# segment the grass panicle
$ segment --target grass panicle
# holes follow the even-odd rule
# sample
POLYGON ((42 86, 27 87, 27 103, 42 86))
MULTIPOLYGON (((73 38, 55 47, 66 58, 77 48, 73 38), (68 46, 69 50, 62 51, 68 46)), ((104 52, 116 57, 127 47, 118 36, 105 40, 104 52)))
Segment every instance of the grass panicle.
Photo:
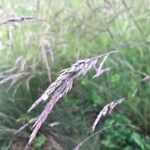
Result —
POLYGON ((121 99, 113 101, 105 105, 101 111, 99 113, 94 122, 92 126, 92 132, 94 132, 97 125, 100 121, 101 118, 106 116, 106 115, 111 113, 116 106, 121 103, 125 100, 125 98, 121 98, 121 99))
POLYGON ((45 121, 52 110, 53 108, 60 99, 71 90, 73 83, 74 79, 78 78, 78 77, 86 74, 91 68, 95 68, 97 63, 100 57, 105 56, 99 66, 98 71, 96 74, 96 76, 100 75, 105 71, 108 69, 102 69, 104 62, 110 54, 115 52, 117 51, 112 51, 102 55, 101 55, 88 59, 83 60, 79 60, 71 66, 71 67, 64 70, 61 73, 57 78, 47 89, 39 98, 30 108, 28 111, 29 112, 35 108, 39 103, 43 101, 43 102, 48 101, 47 105, 46 106, 42 112, 37 118, 33 126, 33 131, 30 136, 30 138, 28 144, 32 144, 31 143, 35 137, 38 131, 41 127, 44 122, 45 121))

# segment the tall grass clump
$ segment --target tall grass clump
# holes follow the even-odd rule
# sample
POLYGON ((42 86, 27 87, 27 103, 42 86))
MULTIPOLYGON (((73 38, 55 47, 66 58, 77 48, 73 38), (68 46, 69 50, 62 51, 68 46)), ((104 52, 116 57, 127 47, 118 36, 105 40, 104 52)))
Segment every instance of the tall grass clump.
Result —
POLYGON ((150 81, 150 67, 149 63, 150 57, 150 39, 149 35, 150 31, 149 8, 150 2, 147 0, 139 0, 135 1, 125 0, 116 0, 112 1, 108 0, 95 1, 87 0, 82 1, 48 0, 42 1, 38 0, 30 1, 25 0, 21 1, 17 0, 0 1, 0 121, 0 148, 16 149, 18 142, 24 147, 27 143, 31 132, 40 127, 46 118, 45 125, 40 128, 34 141, 32 147, 36 149, 44 149, 49 141, 49 133, 53 132, 73 139, 74 144, 70 144, 70 149, 82 142, 85 138, 90 137, 79 149, 96 149, 100 147, 105 150, 122 149, 149 149, 150 121, 149 97, 150 81), (117 111, 113 111, 111 116, 104 118, 103 105, 109 111, 111 102, 120 98, 124 96, 126 100, 120 105, 116 107, 117 111), (82 62, 86 61, 90 64, 90 58, 94 59, 102 54, 105 55, 97 61, 97 66, 93 65, 89 67, 94 68, 80 80, 76 79, 79 75, 84 74, 83 69, 87 66, 82 62), (91 127, 96 117, 100 115, 101 123, 97 124, 95 132, 91 133, 91 127), (41 102, 39 106, 29 113, 26 112, 32 104, 36 104, 37 99, 41 102), (115 49, 119 52, 108 59, 105 54, 115 49), (48 113, 40 115, 44 108, 52 112, 48 117, 48 113), (13 133, 23 125, 23 130, 14 135, 13 133), (73 87, 70 93, 66 95, 71 87, 73 83, 73 87), (103 70, 103 61, 107 67, 103 70), (97 71, 93 78, 93 70, 97 71), (129 124, 119 126, 117 123, 122 124, 129 124), (65 68, 69 68, 61 72, 59 72, 65 68), (53 124, 58 123, 59 125, 53 126, 53 124), (48 103, 51 109, 46 106, 48 103), (100 74, 106 71, 104 75, 100 74), (55 109, 51 108, 55 105, 55 109), (54 105, 59 101, 59 104, 54 105), (35 124, 34 128, 31 127, 35 124))

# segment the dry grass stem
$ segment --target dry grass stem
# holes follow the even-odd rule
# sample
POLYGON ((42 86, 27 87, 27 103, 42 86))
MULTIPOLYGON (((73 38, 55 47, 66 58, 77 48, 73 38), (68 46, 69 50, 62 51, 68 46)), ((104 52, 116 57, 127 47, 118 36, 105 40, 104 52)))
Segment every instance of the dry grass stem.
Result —
POLYGON ((3 25, 12 23, 16 23, 26 21, 45 21, 43 19, 39 19, 31 16, 16 16, 18 17, 14 17, 8 18, 4 20, 0 21, 0 25, 3 25))
POLYGON ((150 80, 150 75, 144 74, 145 77, 141 80, 144 81, 150 80))
POLYGON ((143 81, 150 80, 150 76, 146 76, 146 77, 142 79, 143 81))
POLYGON ((37 118, 32 118, 29 122, 25 124, 13 133, 16 134, 17 134, 23 130, 28 126, 33 123, 34 123, 37 118))
POLYGON ((148 75, 148 74, 144 72, 139 71, 137 72, 143 76, 142 81, 145 81, 150 80, 150 75, 148 75))
POLYGON ((125 98, 121 98, 121 99, 113 101, 104 106, 103 108, 99 113, 92 126, 92 131, 93 133, 97 125, 100 121, 101 118, 106 116, 106 115, 111 113, 116 106, 121 103, 125 100, 125 98))
POLYGON ((1 80, 0 81, 0 85, 10 81, 17 81, 19 79, 24 77, 25 76, 29 75, 31 73, 27 72, 21 72, 23 73, 18 73, 14 74, 6 75, 1 76, 0 78, 4 78, 1 80))

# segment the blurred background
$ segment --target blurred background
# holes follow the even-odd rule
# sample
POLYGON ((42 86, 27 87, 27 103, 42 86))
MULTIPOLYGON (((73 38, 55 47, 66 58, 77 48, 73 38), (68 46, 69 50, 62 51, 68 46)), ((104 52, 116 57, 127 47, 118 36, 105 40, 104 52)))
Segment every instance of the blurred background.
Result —
POLYGON ((62 70, 80 59, 88 58, 114 50, 120 51, 113 55, 106 61, 105 67, 111 67, 111 70, 94 79, 92 77, 94 72, 92 70, 83 77, 76 80, 70 93, 65 96, 56 106, 51 114, 38 133, 30 149, 37 150, 72 150, 78 144, 88 138, 79 149, 84 150, 150 150, 150 51, 150 0, 78 0, 0 0, 0 150, 23 150, 26 145, 33 126, 28 124, 29 120, 39 114, 43 108, 42 104, 30 113, 26 112, 31 105, 57 77, 62 70), (111 115, 105 117, 97 127, 95 133, 91 138, 91 126, 100 110, 109 102, 126 96, 126 101, 119 105, 111 115), (23 125, 28 125, 26 129, 15 135, 14 132, 23 125))

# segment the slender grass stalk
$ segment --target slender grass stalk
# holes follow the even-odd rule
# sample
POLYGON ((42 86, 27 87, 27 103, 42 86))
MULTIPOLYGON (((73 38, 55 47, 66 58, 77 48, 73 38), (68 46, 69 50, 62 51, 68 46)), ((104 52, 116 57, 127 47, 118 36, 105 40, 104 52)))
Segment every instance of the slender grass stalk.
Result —
MULTIPOLYGON (((87 141, 94 136, 98 134, 100 134, 107 130, 108 129, 112 128, 112 125, 105 127, 102 129, 97 131, 86 138, 76 146, 73 150, 79 150, 82 145, 87 141)), ((114 127, 126 126, 127 127, 131 127, 137 129, 138 130, 140 129, 135 126, 130 124, 118 124, 114 127)))
POLYGON ((31 16, 17 16, 19 17, 14 17, 8 18, 0 22, 0 26, 3 25, 13 23, 27 21, 44 21, 46 20, 36 18, 31 16))

